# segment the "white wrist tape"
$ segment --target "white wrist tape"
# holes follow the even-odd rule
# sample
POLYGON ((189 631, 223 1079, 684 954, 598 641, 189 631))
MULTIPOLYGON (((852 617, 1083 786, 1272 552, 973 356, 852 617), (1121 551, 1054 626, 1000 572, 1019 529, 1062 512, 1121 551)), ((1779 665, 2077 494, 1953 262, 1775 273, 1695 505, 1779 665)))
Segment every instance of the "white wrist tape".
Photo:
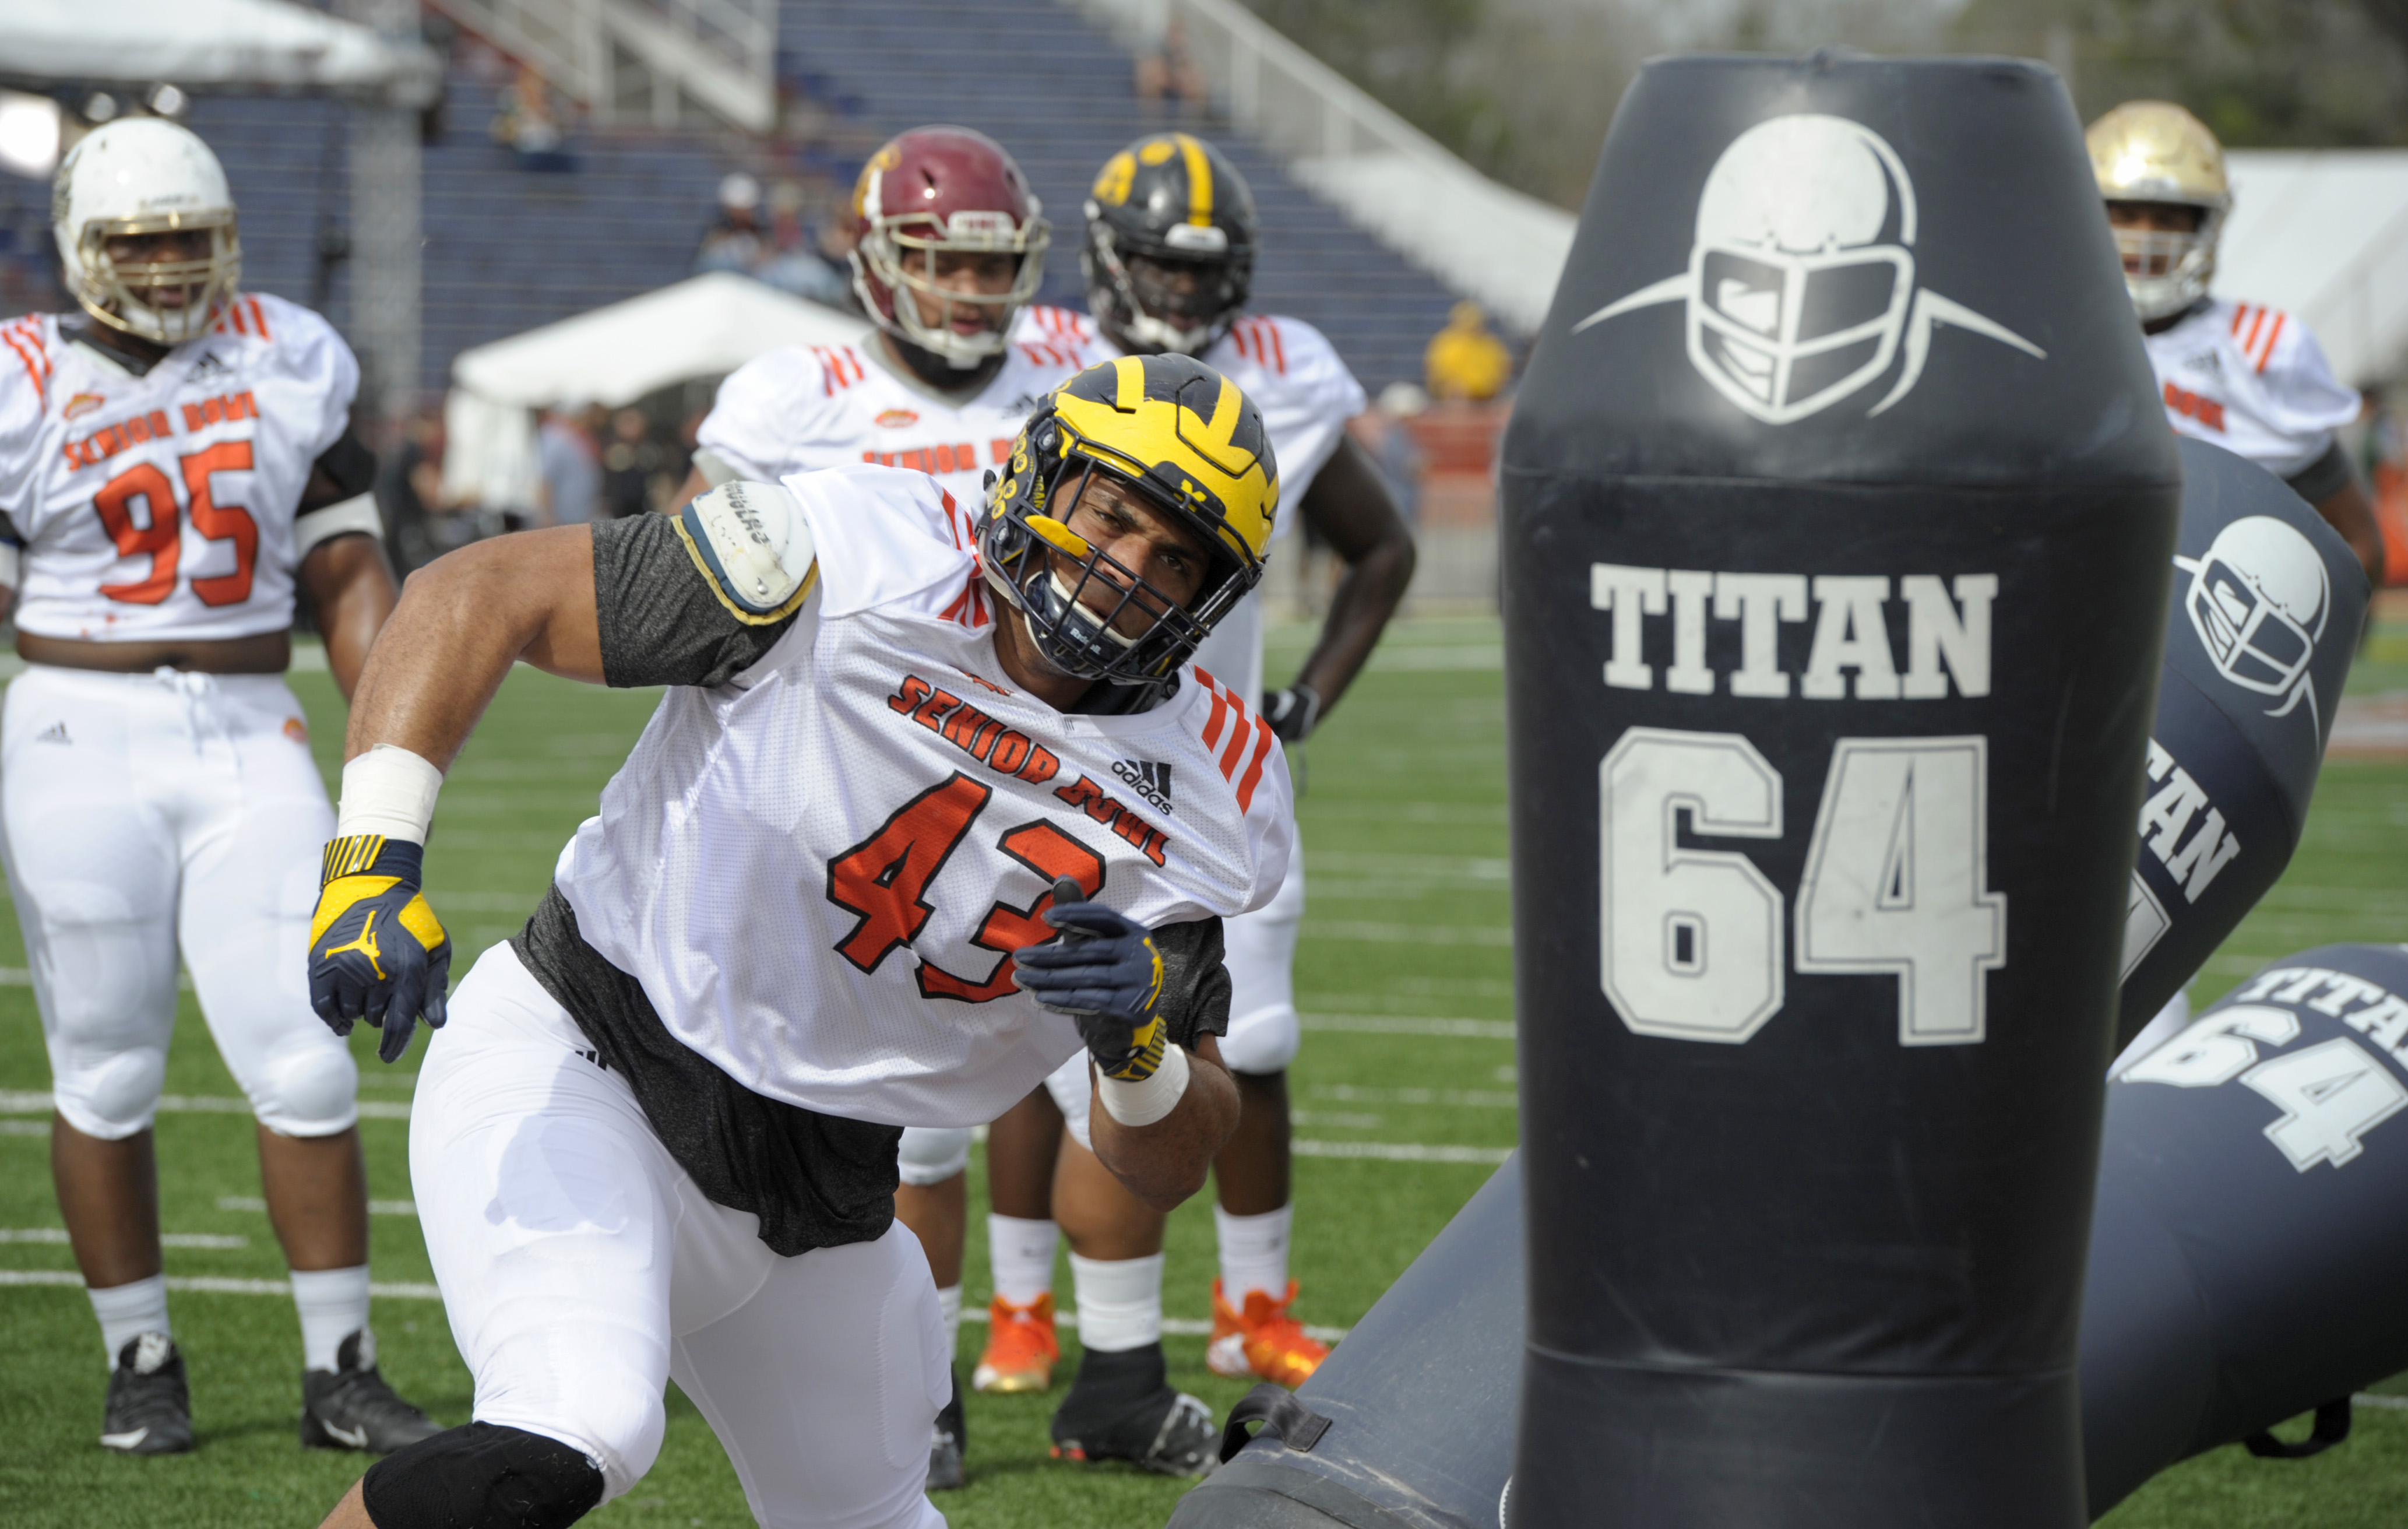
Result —
POLYGON ((1107 1112, 1120 1124, 1132 1128, 1149 1126, 1168 1117, 1176 1108, 1190 1081, 1190 1066, 1185 1049, 1174 1044, 1166 1046, 1162 1062, 1151 1075, 1141 1081, 1130 1082, 1097 1075, 1097 1094, 1107 1112))
POLYGON ((424 844, 443 776, 432 763, 412 752, 395 745, 380 744, 344 765, 337 834, 337 838, 371 834, 424 844))

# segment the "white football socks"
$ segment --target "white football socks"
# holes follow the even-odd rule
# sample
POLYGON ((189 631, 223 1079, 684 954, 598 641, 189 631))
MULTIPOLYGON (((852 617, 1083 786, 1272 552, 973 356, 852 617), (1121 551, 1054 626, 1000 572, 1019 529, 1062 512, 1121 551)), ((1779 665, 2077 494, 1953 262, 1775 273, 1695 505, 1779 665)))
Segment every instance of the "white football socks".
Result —
POLYGON ((963 1307, 963 1287, 957 1283, 953 1286, 939 1289, 938 1292, 944 1333, 944 1354, 948 1364, 952 1363, 958 1350, 958 1337, 963 1307))
POLYGON ((1215 1204, 1214 1210, 1223 1294, 1231 1307, 1242 1312, 1247 1292, 1261 1290, 1275 1302, 1286 1299, 1293 1204, 1263 1215, 1234 1216, 1215 1204))
POLYGON ((1163 1321, 1162 1289, 1165 1254, 1126 1261, 1086 1260, 1074 1252, 1069 1256, 1078 1311, 1078 1330, 1082 1348, 1099 1352, 1119 1352, 1141 1348, 1160 1341, 1163 1321))
POLYGON ((305 1349, 305 1368, 331 1372, 338 1367, 338 1351, 344 1339, 356 1331, 362 1334, 358 1362, 362 1369, 374 1363, 374 1341, 369 1327, 369 1268, 366 1265, 322 1271, 292 1271, 291 1280, 305 1349))
POLYGON ((171 1335, 167 1311, 166 1287, 164 1274, 108 1289, 87 1289, 88 1296, 101 1326, 108 1367, 113 1370, 125 1345, 143 1334, 152 1332, 171 1335))
POLYGON ((1058 1241, 1057 1224, 1052 1219, 1029 1219, 989 1214, 990 1260, 996 1296, 1016 1306, 1025 1307, 1052 1290, 1058 1241))

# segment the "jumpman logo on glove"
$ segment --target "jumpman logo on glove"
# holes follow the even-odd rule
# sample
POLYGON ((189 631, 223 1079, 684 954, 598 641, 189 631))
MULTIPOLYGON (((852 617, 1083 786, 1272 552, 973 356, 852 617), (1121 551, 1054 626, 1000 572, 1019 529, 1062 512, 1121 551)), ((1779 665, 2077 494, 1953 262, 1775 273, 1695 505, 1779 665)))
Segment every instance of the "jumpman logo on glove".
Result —
POLYGON ((326 847, 319 902, 309 938, 309 985, 312 1008, 337 1035, 347 1035, 359 1018, 383 1031, 378 1056, 389 1064, 401 1057, 421 1017, 437 1029, 444 1023, 452 944, 420 888, 423 845, 373 835, 336 839, 326 847))

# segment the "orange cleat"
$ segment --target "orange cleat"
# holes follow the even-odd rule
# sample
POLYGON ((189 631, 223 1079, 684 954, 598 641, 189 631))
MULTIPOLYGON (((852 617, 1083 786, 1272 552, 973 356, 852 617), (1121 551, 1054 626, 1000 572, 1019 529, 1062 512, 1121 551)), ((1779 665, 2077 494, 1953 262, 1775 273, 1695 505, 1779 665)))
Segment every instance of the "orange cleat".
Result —
POLYGON ((974 1390, 981 1392, 1013 1393, 1041 1392, 1050 1389, 1053 1366, 1061 1357, 1052 1294, 1048 1291, 1025 1306, 1016 1305, 998 1296, 990 1303, 990 1334, 972 1378, 974 1390))
POLYGON ((1208 1365, 1217 1374, 1233 1377, 1251 1375, 1293 1389, 1311 1377, 1329 1352, 1326 1347, 1306 1334, 1303 1324, 1288 1312, 1298 1292, 1297 1282, 1290 1280, 1284 1298, 1274 1301, 1266 1291, 1249 1291, 1242 1312, 1230 1309, 1219 1282, 1214 1283, 1214 1334, 1208 1347, 1208 1365))

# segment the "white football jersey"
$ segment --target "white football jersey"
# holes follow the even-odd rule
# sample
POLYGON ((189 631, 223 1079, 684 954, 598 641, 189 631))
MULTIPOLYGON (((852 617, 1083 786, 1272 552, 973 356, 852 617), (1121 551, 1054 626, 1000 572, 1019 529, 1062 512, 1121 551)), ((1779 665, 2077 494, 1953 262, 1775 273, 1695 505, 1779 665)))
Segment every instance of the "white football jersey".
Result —
MULTIPOLYGON (((1279 472, 1281 512, 1273 523, 1272 541, 1276 547, 1298 518, 1298 507, 1314 479, 1335 452, 1348 422, 1367 408, 1366 393, 1326 337, 1313 326, 1297 319, 1272 316, 1241 317, 1200 359, 1234 382, 1259 411, 1269 434, 1279 472)), ((1264 682, 1262 597, 1257 592, 1229 613, 1197 650, 1195 661, 1224 676, 1246 696, 1260 697, 1264 682)), ((1099 360, 1122 353, 1097 330, 1092 317, 1057 307, 1031 307, 1021 316, 1014 338, 1074 346, 1099 360)))
POLYGON ((2176 431, 2222 446, 2287 479, 2306 469, 2331 447, 2334 430, 2358 417, 2359 396, 2337 381, 2315 335, 2299 319, 2265 307, 2214 298, 2196 307, 2177 324, 2145 339, 2170 421, 2176 431))
POLYGON ((217 640, 280 630, 292 625, 298 549, 294 518, 315 460, 342 436, 358 385, 358 366, 348 347, 319 314, 269 295, 240 296, 208 336, 179 345, 141 377, 62 333, 56 315, 32 315, 0 327, 0 503, 25 546, 14 619, 21 629, 46 636, 91 641, 217 640))
POLYGON ((1041 919, 1054 878, 1067 874, 1145 926, 1240 914, 1267 902, 1279 887, 1295 834, 1289 780, 1279 743, 1248 700, 1190 666, 1171 698, 1137 715, 1067 715, 1014 689, 992 642, 997 605, 974 553, 972 512, 919 472, 858 465, 789 477, 817 548, 817 581, 791 627, 763 658, 724 687, 673 687, 557 865, 556 879, 588 944, 640 984, 670 1031, 756 1094, 870 1123, 970 1126, 997 1118, 1082 1046, 1073 1020, 1043 1009, 1011 984, 1009 951, 1053 935, 1041 919))
POLYGON ((726 378, 696 440, 747 481, 776 482, 790 474, 862 462, 912 469, 933 476, 965 507, 982 507, 984 474, 1004 465, 1023 424, 1049 392, 1091 363, 1078 345, 1032 338, 1012 342, 996 376, 969 403, 954 405, 899 378, 862 345, 788 346, 756 358, 726 378))

